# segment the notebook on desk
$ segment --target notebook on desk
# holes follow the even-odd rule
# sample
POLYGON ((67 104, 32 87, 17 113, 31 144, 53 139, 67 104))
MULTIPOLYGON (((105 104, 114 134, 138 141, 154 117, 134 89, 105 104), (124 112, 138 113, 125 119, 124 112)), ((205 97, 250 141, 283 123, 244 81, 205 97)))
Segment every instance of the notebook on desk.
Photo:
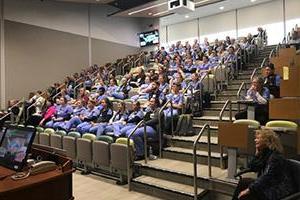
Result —
MULTIPOLYGON (((0 145, 0 165, 15 171, 21 171, 26 163, 27 159, 27 156, 29 152, 35 136, 35 128, 22 127, 16 126, 8 126, 3 135, 0 145)), ((1 178, 1 172, 0 174, 0 180, 1 178)))

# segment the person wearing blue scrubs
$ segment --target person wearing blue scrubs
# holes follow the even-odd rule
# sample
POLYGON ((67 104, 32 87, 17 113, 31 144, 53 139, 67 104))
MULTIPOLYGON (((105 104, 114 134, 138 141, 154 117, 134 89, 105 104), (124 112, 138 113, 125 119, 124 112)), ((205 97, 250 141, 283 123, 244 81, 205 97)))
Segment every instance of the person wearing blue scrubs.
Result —
POLYGON ((181 85, 179 84, 173 84, 172 87, 172 93, 171 93, 166 96, 167 100, 169 100, 173 103, 172 104, 168 104, 168 108, 167 109, 162 112, 164 112, 165 120, 166 125, 167 129, 171 127, 172 114, 173 112, 173 118, 174 118, 178 117, 181 113, 183 107, 184 99, 183 95, 184 94, 180 93, 181 85))
POLYGON ((78 116, 76 116, 72 117, 69 121, 66 122, 63 128, 64 129, 67 131, 70 131, 71 128, 75 128, 80 124, 81 124, 85 122, 89 122, 97 119, 98 114, 99 116, 99 111, 95 106, 96 102, 93 100, 89 100, 87 105, 87 109, 83 113, 78 116))
POLYGON ((101 100, 101 104, 102 108, 96 122, 93 121, 89 122, 85 122, 77 126, 77 132, 78 130, 81 134, 82 133, 88 132, 96 134, 99 127, 102 126, 106 126, 113 115, 112 107, 112 103, 110 102, 108 98, 103 98, 105 99, 101 100))
POLYGON ((115 137, 119 137, 120 133, 120 127, 121 127, 125 125, 129 115, 125 107, 125 102, 122 102, 118 103, 118 110, 114 115, 112 118, 110 123, 106 126, 99 126, 97 130, 97 136, 100 135, 110 133, 109 135, 111 135, 112 132, 115 137))
POLYGON ((143 119, 144 115, 143 111, 141 109, 140 102, 136 101, 137 102, 133 102, 133 109, 130 113, 127 120, 126 125, 121 126, 122 128, 120 130, 120 135, 127 135, 128 131, 129 130, 133 128, 143 119))
POLYGON ((56 129, 61 124, 59 123, 69 119, 72 113, 73 113, 73 107, 67 104, 67 99, 65 97, 61 97, 59 100, 59 104, 56 109, 56 114, 52 119, 51 121, 47 122, 45 126, 47 127, 56 129))
POLYGON ((126 79, 125 77, 121 79, 121 85, 112 93, 112 97, 117 98, 115 99, 120 99, 122 100, 128 98, 128 93, 131 89, 131 88, 128 83, 127 81, 127 77, 126 79))
MULTIPOLYGON (((157 127, 159 120, 159 103, 158 99, 154 98, 150 98, 148 106, 149 105, 146 109, 146 113, 144 118, 146 127, 146 133, 147 138, 153 138, 153 139, 157 138, 157 127)), ((140 126, 142 127, 138 128, 132 136, 134 143, 136 151, 136 159, 138 160, 143 158, 144 156, 144 134, 145 126, 140 126)), ((126 137, 127 135, 127 138, 134 128, 134 126, 132 129, 126 132, 126 137)))

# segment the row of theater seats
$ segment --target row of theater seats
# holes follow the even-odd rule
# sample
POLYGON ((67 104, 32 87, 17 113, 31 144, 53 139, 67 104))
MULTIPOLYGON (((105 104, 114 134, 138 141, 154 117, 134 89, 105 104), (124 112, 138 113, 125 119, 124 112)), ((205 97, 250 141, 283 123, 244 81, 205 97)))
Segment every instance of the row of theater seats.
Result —
MULTIPOLYGON (((71 132, 67 133, 61 130, 57 131, 50 128, 43 129, 42 127, 36 127, 37 131, 34 143, 51 147, 65 150, 68 157, 70 157, 76 165, 83 168, 86 171, 84 172, 91 171, 103 170, 112 175, 117 176, 124 177, 127 172, 127 138, 119 138, 115 140, 109 136, 101 136, 97 137, 93 134, 88 133, 81 135, 77 132, 71 132)), ((134 144, 132 140, 130 140, 130 162, 132 165, 134 158, 134 144)))

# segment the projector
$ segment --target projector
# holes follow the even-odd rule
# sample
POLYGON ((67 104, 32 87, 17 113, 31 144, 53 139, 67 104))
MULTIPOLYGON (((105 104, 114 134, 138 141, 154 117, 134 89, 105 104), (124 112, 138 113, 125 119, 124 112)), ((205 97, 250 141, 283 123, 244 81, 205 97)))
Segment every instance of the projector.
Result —
POLYGON ((193 1, 189 0, 169 0, 168 3, 168 10, 179 14, 185 14, 192 11, 195 11, 195 3, 193 1))

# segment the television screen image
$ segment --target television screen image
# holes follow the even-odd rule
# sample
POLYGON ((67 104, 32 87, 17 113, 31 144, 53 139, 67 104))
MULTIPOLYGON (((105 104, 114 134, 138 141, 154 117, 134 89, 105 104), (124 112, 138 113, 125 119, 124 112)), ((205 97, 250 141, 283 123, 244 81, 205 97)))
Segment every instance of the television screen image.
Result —
POLYGON ((155 31, 144 32, 139 34, 140 42, 140 46, 142 47, 154 45, 159 43, 159 31, 157 30, 153 30, 155 31))
POLYGON ((31 128, 13 127, 11 127, 7 129, 6 130, 3 137, 0 148, 0 164, 14 170, 20 170, 23 166, 26 161, 27 154, 29 149, 30 148, 33 141, 34 135, 35 137, 35 129, 31 128))

